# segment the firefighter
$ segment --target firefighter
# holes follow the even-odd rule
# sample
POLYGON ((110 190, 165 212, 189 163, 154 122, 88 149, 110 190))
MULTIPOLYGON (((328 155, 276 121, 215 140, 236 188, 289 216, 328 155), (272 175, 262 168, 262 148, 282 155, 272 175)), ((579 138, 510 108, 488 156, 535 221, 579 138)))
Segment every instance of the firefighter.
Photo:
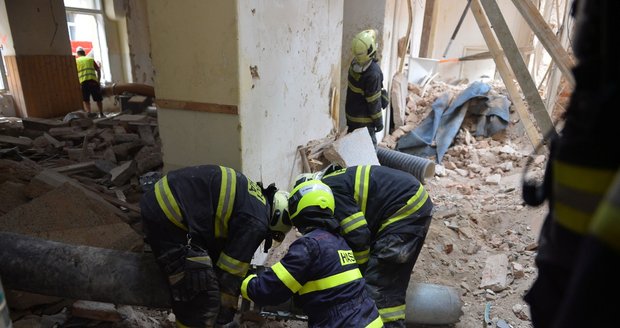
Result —
POLYGON ((525 188, 532 191, 523 195, 529 205, 539 205, 548 198, 548 213, 539 237, 539 247, 536 261, 538 277, 524 298, 530 306, 533 327, 618 327, 615 313, 620 306, 617 296, 620 291, 620 284, 617 279, 617 269, 620 258, 620 156, 617 143, 617 107, 620 85, 618 78, 620 67, 617 62, 617 57, 620 41, 615 20, 620 12, 620 1, 603 1, 580 0, 574 2, 573 13, 576 13, 576 33, 574 49, 578 65, 573 68, 576 86, 565 114, 565 124, 560 137, 552 144, 550 158, 545 175, 545 183, 537 189, 525 188))
POLYGON ((362 276, 357 265, 352 251, 343 238, 338 235, 339 225, 333 216, 334 210, 334 198, 329 187, 318 180, 312 180, 297 185, 291 192, 289 203, 290 222, 304 235, 290 245, 288 253, 277 263, 268 270, 259 275, 254 274, 247 277, 243 282, 241 291, 244 298, 262 305, 276 305, 284 302, 294 295, 295 303, 301 307, 309 320, 308 327, 383 327, 382 323, 373 300, 366 293, 362 276))
POLYGON ((204 165, 179 169, 168 173, 143 195, 140 204, 146 240, 151 247, 158 263, 167 277, 171 290, 173 311, 176 317, 177 327, 212 327, 216 324, 222 327, 233 327, 241 282, 246 275, 254 253, 264 240, 266 248, 271 245, 272 239, 281 242, 292 226, 284 221, 284 211, 287 206, 287 193, 276 189, 274 185, 264 188, 247 177, 231 168, 214 165, 204 165))
MULTIPOLYGON (((433 204, 428 194, 420 182, 412 175, 403 171, 383 166, 365 165, 345 168, 328 173, 321 180, 332 189, 335 199, 335 217, 339 222, 342 234, 351 248, 366 280, 367 289, 375 302, 386 327, 405 327, 406 292, 412 271, 429 229, 433 204)), ((297 178, 297 182, 320 177, 320 175, 303 175, 297 178)))
POLYGON ((383 74, 376 57, 377 49, 377 31, 371 29, 360 32, 353 38, 351 48, 352 46, 353 59, 350 65, 348 73, 348 85, 345 105, 346 119, 349 132, 362 127, 367 127, 374 145, 376 146, 377 142, 375 133, 381 131, 384 126, 383 121, 382 108, 387 108, 387 93, 383 92, 383 74))

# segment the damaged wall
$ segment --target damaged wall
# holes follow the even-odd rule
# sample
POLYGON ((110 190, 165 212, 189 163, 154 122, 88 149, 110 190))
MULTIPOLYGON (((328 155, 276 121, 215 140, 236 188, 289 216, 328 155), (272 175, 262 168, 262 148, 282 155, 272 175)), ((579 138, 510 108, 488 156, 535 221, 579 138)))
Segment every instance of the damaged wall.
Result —
POLYGON ((276 183, 278 187, 286 189, 290 182, 293 164, 296 157, 296 148, 309 140, 323 138, 332 128, 330 113, 330 91, 331 87, 340 88, 340 61, 343 0, 305 0, 292 3, 263 0, 250 2, 239 1, 238 11, 240 52, 239 65, 239 75, 240 110, 243 170, 253 178, 276 183))
MULTIPOLYGON (((434 11, 433 24, 434 35, 431 36, 433 47, 430 58, 441 59, 456 26, 466 5, 465 1, 455 4, 453 0, 436 0, 435 4, 438 8, 434 11)), ((455 58, 487 51, 488 49, 477 24, 470 10, 468 10, 460 29, 445 58, 455 58)), ((483 75, 488 75, 492 78, 495 71, 495 66, 492 59, 475 61, 442 63, 438 66, 441 80, 446 80, 460 78, 479 79, 483 75)), ((526 22, 510 0, 496 0, 518 47, 528 46, 530 30, 526 22)))

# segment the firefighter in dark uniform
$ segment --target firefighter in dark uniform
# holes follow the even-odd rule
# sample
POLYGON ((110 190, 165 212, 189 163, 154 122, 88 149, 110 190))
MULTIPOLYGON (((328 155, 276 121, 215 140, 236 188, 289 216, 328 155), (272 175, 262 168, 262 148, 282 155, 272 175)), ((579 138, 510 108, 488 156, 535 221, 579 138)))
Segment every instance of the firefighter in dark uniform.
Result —
POLYGON ((348 73, 348 86, 345 105, 346 119, 349 132, 362 127, 367 127, 374 145, 378 144, 374 133, 379 132, 383 129, 383 121, 382 108, 387 107, 387 94, 382 93, 383 75, 376 58, 377 42, 376 30, 365 30, 356 35, 352 41, 352 51, 354 57, 350 65, 348 73))
POLYGON ((539 247, 536 261, 538 277, 524 298, 530 306, 533 327, 618 327, 617 311, 620 307, 618 273, 620 258, 620 153, 618 149, 618 105, 620 91, 618 55, 620 51, 620 37, 616 20, 620 13, 620 1, 603 1, 580 0, 574 2, 573 13, 576 13, 576 35, 574 45, 577 64, 573 69, 576 85, 565 115, 565 124, 560 137, 553 143, 544 183, 539 189, 524 188, 524 198, 529 205, 539 205, 548 198, 548 213, 539 237, 539 247))
MULTIPOLYGON (((406 292, 412 271, 427 234, 431 221, 433 205, 428 194, 420 182, 412 175, 403 171, 383 166, 366 165, 349 167, 328 173, 321 180, 332 189, 336 201, 335 216, 341 226, 341 233, 351 248, 366 280, 367 289, 375 302, 386 327, 405 327, 406 292)), ((296 181, 303 181, 321 176, 303 174, 296 181)))
POLYGON ((382 323, 373 300, 368 296, 364 286, 364 281, 356 263, 353 253, 343 238, 338 235, 339 227, 338 222, 333 218, 334 198, 329 188, 317 179, 298 184, 291 192, 289 199, 290 222, 304 235, 290 245, 288 253, 280 261, 258 276, 254 274, 247 277, 243 282, 241 289, 242 295, 247 299, 261 305, 278 305, 293 296, 296 302, 309 317, 308 327, 383 327, 382 323))
POLYGON ((281 242, 291 226, 283 223, 282 214, 287 205, 287 192, 277 191, 273 184, 265 189, 242 174, 231 168, 213 165, 205 165, 184 168, 170 172, 155 184, 153 189, 144 194, 140 203, 147 243, 150 245, 159 265, 167 276, 173 298, 172 309, 176 316, 178 327, 212 327, 216 324, 222 327, 234 326, 233 320, 238 301, 241 282, 246 275, 252 258, 259 245, 265 240, 266 246, 271 244, 272 238, 281 242))

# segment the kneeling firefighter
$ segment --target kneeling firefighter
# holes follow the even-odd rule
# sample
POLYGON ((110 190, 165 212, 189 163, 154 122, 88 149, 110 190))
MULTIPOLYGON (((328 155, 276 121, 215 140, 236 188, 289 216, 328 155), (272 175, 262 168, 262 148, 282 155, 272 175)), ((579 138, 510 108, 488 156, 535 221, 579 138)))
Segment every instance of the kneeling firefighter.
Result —
POLYGON ((338 234, 339 228, 338 222, 333 217, 335 203, 331 189, 319 180, 313 180, 302 183, 294 187, 289 198, 290 221, 304 235, 291 245, 287 254, 277 263, 260 275, 250 275, 244 280, 241 289, 242 295, 247 299, 261 305, 277 305, 294 296, 295 303, 301 307, 309 319, 308 327, 384 327, 374 302, 366 293, 364 280, 358 268, 352 251, 343 238, 338 234))

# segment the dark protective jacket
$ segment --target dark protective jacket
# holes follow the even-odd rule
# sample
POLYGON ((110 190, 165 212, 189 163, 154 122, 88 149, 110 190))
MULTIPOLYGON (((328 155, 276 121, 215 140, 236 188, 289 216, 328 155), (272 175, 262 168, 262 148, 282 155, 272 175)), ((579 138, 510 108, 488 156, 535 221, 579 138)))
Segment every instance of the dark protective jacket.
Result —
POLYGON ((369 67, 361 73, 358 73, 353 70, 353 62, 350 66, 348 74, 348 85, 345 108, 347 124, 351 129, 368 126, 375 126, 382 122, 381 94, 383 79, 383 74, 377 62, 373 59, 369 67))
POLYGON ((251 275, 245 279, 241 289, 244 297, 260 305, 277 305, 295 295, 295 304, 300 306, 309 317, 309 327, 382 327, 382 323, 374 303, 371 298, 366 295, 364 281, 349 247, 341 236, 321 229, 314 229, 291 244, 288 252, 281 260, 259 276, 251 275))
POLYGON ((259 186, 248 178, 231 168, 213 165, 204 165, 184 168, 171 172, 154 185, 155 199, 169 220, 179 228, 192 234, 192 242, 206 249, 214 262, 219 278, 221 292, 238 297, 241 282, 246 275, 255 251, 268 236, 269 228, 270 207, 259 186))
POLYGON ((368 256, 371 243, 383 235, 395 232, 403 234, 412 233, 417 233, 419 227, 415 222, 416 218, 427 217, 431 216, 433 205, 428 194, 420 182, 412 175, 403 171, 383 166, 364 165, 350 167, 333 172, 323 177, 322 181, 332 189, 336 204, 334 216, 340 221, 341 233, 353 250, 359 264, 365 264, 368 260, 368 256))

